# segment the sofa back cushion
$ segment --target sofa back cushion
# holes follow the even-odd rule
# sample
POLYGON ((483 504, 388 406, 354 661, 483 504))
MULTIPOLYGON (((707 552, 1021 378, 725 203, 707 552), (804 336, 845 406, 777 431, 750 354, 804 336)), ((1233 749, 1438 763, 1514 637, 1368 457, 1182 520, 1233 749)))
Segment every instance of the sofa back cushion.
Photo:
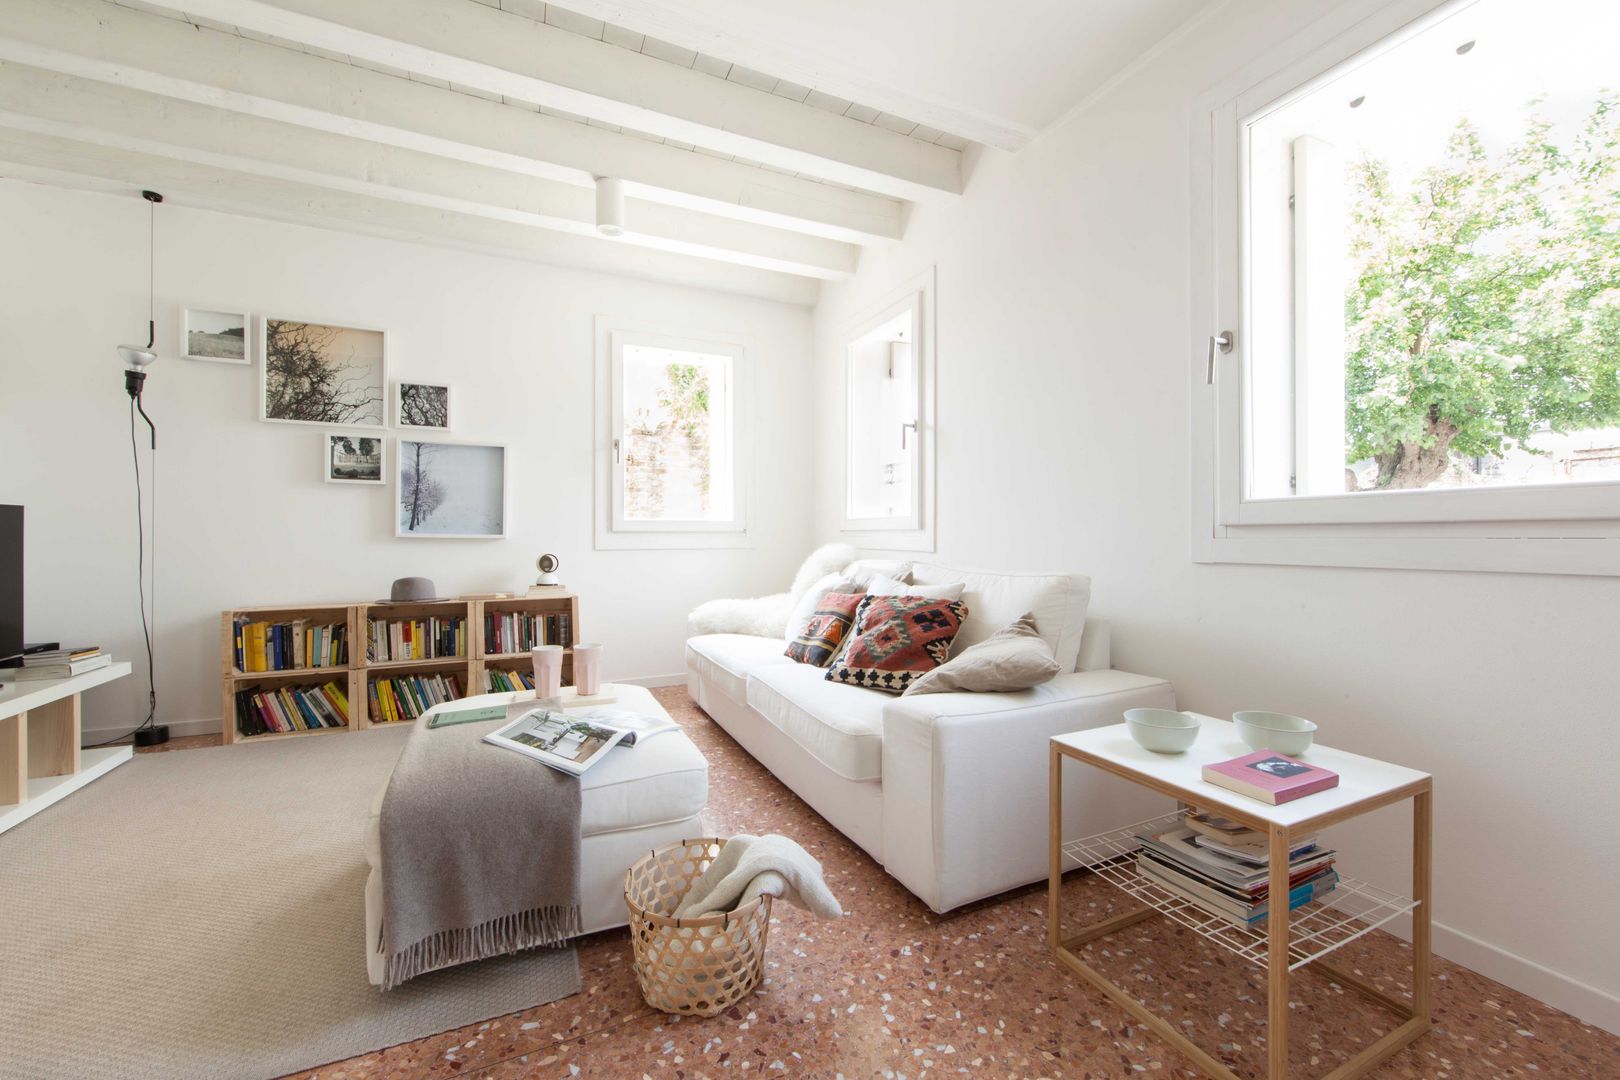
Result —
POLYGON ((938 564, 916 563, 911 568, 912 581, 920 585, 964 582, 961 600, 967 607, 967 616, 952 645, 953 655, 983 641, 1027 612, 1033 615, 1039 636, 1050 646, 1061 671, 1075 671, 1090 597, 1090 577, 1077 574, 1004 573, 954 568, 938 564))
POLYGON ((851 634, 827 671, 826 680, 897 694, 902 693, 914 679, 945 662, 952 642, 968 613, 962 602, 914 597, 867 595, 860 603, 851 634))
POLYGON ((885 577, 905 581, 912 564, 909 560, 875 559, 862 559, 853 562, 843 569, 842 575, 854 581, 863 588, 869 589, 872 582, 878 578, 885 577))

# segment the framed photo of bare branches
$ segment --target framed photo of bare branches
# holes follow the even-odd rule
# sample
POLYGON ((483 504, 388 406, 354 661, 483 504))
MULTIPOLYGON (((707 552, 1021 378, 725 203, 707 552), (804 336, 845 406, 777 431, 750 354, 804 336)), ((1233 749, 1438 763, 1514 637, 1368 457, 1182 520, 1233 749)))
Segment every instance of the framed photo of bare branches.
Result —
POLYGON ((383 427, 386 422, 386 382, 385 333, 380 330, 277 318, 263 319, 264 344, 261 377, 261 419, 272 422, 373 427, 383 427))
POLYGON ((447 385, 405 381, 397 381, 395 385, 394 421, 398 426, 418 429, 448 431, 451 426, 451 388, 447 385))
POLYGON ((479 539, 506 537, 508 478, 506 446, 499 445, 441 442, 400 437, 396 449, 396 537, 479 539))

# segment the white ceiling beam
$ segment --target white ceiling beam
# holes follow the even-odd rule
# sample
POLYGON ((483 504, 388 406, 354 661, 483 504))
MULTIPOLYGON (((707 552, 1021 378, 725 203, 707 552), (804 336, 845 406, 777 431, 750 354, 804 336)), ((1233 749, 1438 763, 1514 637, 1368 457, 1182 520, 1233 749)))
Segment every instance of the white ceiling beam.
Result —
POLYGON ((621 243, 824 279, 844 278, 854 272, 859 251, 853 245, 634 199, 626 200, 626 232, 611 241, 597 234, 593 193, 574 186, 370 143, 0 61, 0 126, 56 136, 113 149, 140 152, 360 194, 621 243))
POLYGON ((183 162, 164 157, 109 149, 55 137, 0 128, 0 177, 98 190, 121 184, 126 190, 157 189, 173 204, 390 239, 748 295, 800 305, 815 304, 820 284, 814 279, 648 249, 605 243, 550 230, 518 229, 490 219, 288 182, 280 179, 183 162))
POLYGON ((494 7, 452 0, 144 0, 149 4, 489 92, 509 96, 898 198, 924 200, 961 192, 961 156, 959 152, 561 30, 494 7))
MULTIPOLYGON (((754 26, 744 29, 698 3, 673 3, 669 0, 567 0, 567 9, 738 64, 979 143, 1016 153, 1040 132, 1012 121, 918 94, 870 77, 840 56, 819 56, 814 62, 804 61, 790 43, 777 44, 756 36, 754 26)), ((986 18, 997 17, 987 10, 986 18)))
POLYGON ((594 174, 624 178, 628 194, 641 199, 854 243, 900 237, 900 203, 894 199, 802 179, 372 71, 95 0, 6 0, 6 19, 0 22, 0 59, 411 150, 589 188, 594 174))

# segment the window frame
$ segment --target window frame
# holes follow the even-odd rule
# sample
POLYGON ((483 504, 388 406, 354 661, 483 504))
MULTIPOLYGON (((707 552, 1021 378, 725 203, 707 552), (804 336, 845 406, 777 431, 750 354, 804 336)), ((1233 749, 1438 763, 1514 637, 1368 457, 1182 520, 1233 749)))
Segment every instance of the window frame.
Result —
POLYGON ((923 348, 921 324, 925 300, 919 291, 904 296, 878 314, 864 320, 845 336, 843 349, 844 407, 844 486, 842 502, 842 529, 846 532, 914 531, 921 528, 923 516, 922 459, 922 372, 919 360, 923 348), (855 411, 856 389, 853 371, 856 344, 905 311, 911 314, 913 362, 912 410, 914 427, 908 455, 911 467, 912 495, 907 512, 887 517, 853 517, 851 505, 855 478, 850 443, 853 434, 851 420, 855 411))
POLYGON ((1192 116, 1193 244, 1191 334, 1194 558, 1199 561, 1620 575, 1620 485, 1607 480, 1557 485, 1250 497, 1245 486, 1253 467, 1249 422, 1253 411, 1250 344, 1255 323, 1250 281, 1249 123, 1266 112, 1345 76, 1371 51, 1392 48, 1472 5, 1476 0, 1402 0, 1356 22, 1353 12, 1335 11, 1290 41, 1243 68, 1198 99, 1192 116), (1231 331, 1234 348, 1209 360, 1209 338, 1231 331))
POLYGON ((606 316, 596 317, 596 368, 595 511, 594 546, 598 549, 727 548, 751 546, 748 507, 752 476, 750 446, 753 340, 746 335, 648 324, 606 316), (624 347, 638 345, 729 357, 730 381, 727 403, 733 498, 731 516, 725 520, 630 521, 623 516, 624 472, 621 450, 624 433, 623 395, 624 347))
POLYGON ((839 439, 841 489, 838 495, 841 534, 858 547, 882 550, 929 552, 936 551, 937 472, 936 347, 935 268, 931 266, 893 290, 846 325, 838 339, 839 377, 841 381, 839 439), (915 339, 913 346, 917 401, 914 460, 914 493, 910 513, 892 518, 852 518, 849 513, 853 463, 850 456, 852 384, 850 373, 851 347, 853 343, 910 307, 915 339))

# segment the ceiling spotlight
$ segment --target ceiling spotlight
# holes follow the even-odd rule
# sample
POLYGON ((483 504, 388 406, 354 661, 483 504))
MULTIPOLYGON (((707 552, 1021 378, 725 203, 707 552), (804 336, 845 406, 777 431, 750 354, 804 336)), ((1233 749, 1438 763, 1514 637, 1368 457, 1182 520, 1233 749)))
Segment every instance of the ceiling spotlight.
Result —
POLYGON ((624 231, 624 202, 623 181, 617 178, 599 176, 595 178, 596 188, 596 228, 603 236, 614 237, 621 236, 624 231))
POLYGON ((1470 40, 1458 46, 1455 51, 1459 56, 1467 54, 1473 50, 1476 44, 1475 40, 1470 40))
POLYGON ((1359 108, 1364 104, 1366 99, 1364 95, 1362 96, 1358 96, 1349 102, 1349 107, 1353 109, 1359 108))

